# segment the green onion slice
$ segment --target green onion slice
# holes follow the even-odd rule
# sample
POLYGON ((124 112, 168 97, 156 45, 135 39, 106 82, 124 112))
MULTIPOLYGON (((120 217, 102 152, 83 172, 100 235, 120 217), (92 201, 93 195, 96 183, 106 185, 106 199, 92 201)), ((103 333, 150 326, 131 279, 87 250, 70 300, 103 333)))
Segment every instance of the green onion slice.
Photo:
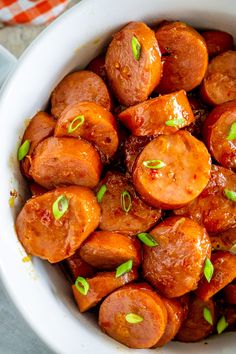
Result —
POLYGON ((141 54, 141 45, 136 36, 133 36, 132 39, 132 50, 134 58, 138 61, 139 61, 141 54))
POLYGON ((23 160, 24 158, 27 154, 30 148, 30 142, 29 140, 25 140, 23 144, 22 142, 22 145, 19 147, 17 156, 19 161, 23 160))
POLYGON ((83 124, 85 119, 84 115, 78 115, 80 116, 75 117, 71 123, 69 124, 68 131, 69 134, 74 132, 77 128, 83 124))
POLYGON ((151 169, 160 169, 166 166, 166 165, 163 161, 159 160, 146 160, 148 161, 143 161, 143 165, 148 168, 151 169))
POLYGON ((125 318, 127 322, 132 324, 136 324, 140 323, 144 320, 143 317, 140 316, 136 314, 132 313, 128 313, 125 317, 125 318))
POLYGON ((154 238, 148 233, 139 233, 137 236, 141 242, 142 241, 146 246, 153 247, 158 245, 158 244, 154 238))
POLYGON ((206 307, 204 307, 203 312, 204 319, 210 324, 213 325, 213 321, 211 311, 206 307))
POLYGON ((80 276, 76 279, 75 284, 75 286, 79 292, 83 295, 87 295, 87 294, 89 290, 89 284, 86 279, 80 276))
POLYGON ((183 118, 179 118, 175 119, 167 120, 165 123, 166 125, 172 127, 176 127, 181 126, 186 123, 186 120, 183 118))
POLYGON ((225 318, 225 316, 222 316, 219 320, 217 324, 217 330, 218 334, 221 334, 228 326, 228 324, 225 318))
POLYGON ((206 258, 204 268, 204 273, 205 277, 208 282, 209 284, 211 280, 214 272, 214 267, 210 259, 208 258, 206 258))
POLYGON ((236 202, 236 192, 228 189, 224 189, 224 193, 226 197, 230 200, 234 202, 236 202))
POLYGON ((227 140, 232 140, 236 139, 236 122, 234 122, 231 126, 229 132, 228 137, 227 135, 227 140))
POLYGON ((97 193, 97 200, 100 204, 107 190, 107 187, 105 183, 104 186, 103 184, 97 193))
POLYGON ((68 210, 68 206, 69 206, 68 200, 64 195, 60 195, 53 204, 52 209, 54 217, 57 220, 61 218, 66 212, 68 210))
POLYGON ((121 194, 121 206, 124 212, 125 211, 127 213, 129 212, 132 206, 132 202, 131 197, 129 192, 125 190, 121 194))
POLYGON ((116 272, 116 278, 117 278, 130 271, 131 271, 133 263, 133 260, 128 260, 128 261, 124 263, 117 267, 116 272))

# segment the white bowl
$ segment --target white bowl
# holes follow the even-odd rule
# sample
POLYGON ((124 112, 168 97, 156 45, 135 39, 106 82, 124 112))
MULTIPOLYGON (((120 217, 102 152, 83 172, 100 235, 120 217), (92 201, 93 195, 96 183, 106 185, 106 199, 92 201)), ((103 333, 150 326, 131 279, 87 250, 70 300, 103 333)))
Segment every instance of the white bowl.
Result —
MULTIPOLYGON (((15 208, 10 208, 9 204, 10 190, 16 189, 23 199, 25 195, 24 182, 19 172, 18 164, 16 160, 16 150, 25 127, 24 122, 39 110, 44 108, 52 90, 62 77, 76 67, 83 68, 100 50, 111 39, 111 34, 131 20, 141 20, 151 24, 160 19, 180 19, 196 27, 222 29, 236 35, 235 17, 236 13, 236 0, 167 0, 163 1, 151 0, 84 0, 61 17, 46 29, 29 48, 19 61, 18 65, 3 88, 0 100, 0 169, 1 173, 0 192, 0 215, 1 221, 0 254, 1 274, 7 290, 26 319, 39 336, 53 349, 58 353, 69 354, 92 354, 96 353, 105 354, 118 354, 132 352, 130 350, 101 333, 92 314, 80 315, 73 301, 70 286, 56 267, 34 258, 31 262, 22 262, 25 254, 17 239, 14 229, 14 221, 21 204, 21 197, 17 198, 15 208)), ((195 354, 204 353, 211 354, 235 354, 236 339, 232 332, 219 336, 215 336, 200 343, 188 344, 173 342, 156 352, 181 354, 185 352, 195 354)), ((132 350, 133 353, 152 353, 148 350, 132 350)))

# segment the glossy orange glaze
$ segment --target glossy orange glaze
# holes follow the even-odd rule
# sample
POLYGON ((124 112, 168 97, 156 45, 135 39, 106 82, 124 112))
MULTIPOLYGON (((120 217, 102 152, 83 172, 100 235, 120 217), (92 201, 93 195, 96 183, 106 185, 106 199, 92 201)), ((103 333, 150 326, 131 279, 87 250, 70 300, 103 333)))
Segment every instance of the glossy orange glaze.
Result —
MULTIPOLYGON (((104 162, 107 162, 116 152, 119 143, 116 122, 114 116, 108 111, 100 105, 93 102, 79 102, 81 103, 76 103, 67 107, 62 113, 56 124, 54 136, 59 137, 67 136, 68 137, 82 138, 94 144, 102 154, 104 162), (82 115, 84 118, 84 122, 77 129, 70 133, 67 131, 75 118, 82 115)), ((75 121, 72 127, 75 128, 79 121, 75 121)))
POLYGON ((183 323, 176 337, 177 340, 183 342, 195 342, 205 338, 213 331, 213 327, 216 319, 215 306, 213 300, 203 301, 192 294, 190 298, 189 306, 189 310, 187 318, 183 323), (214 324, 212 325, 206 321, 203 314, 204 308, 207 308, 211 313, 212 320, 214 324))
POLYGON ((27 178, 32 179, 29 173, 29 171, 31 164, 31 157, 34 150, 39 143, 49 136, 53 135, 54 130, 55 126, 55 122, 51 116, 45 112, 39 111, 31 120, 25 131, 22 139, 22 143, 27 140, 31 141, 30 142, 30 148, 28 152, 26 157, 20 162, 21 171, 27 178))
POLYGON ((105 231, 117 231, 121 233, 128 233, 133 236, 139 232, 144 232, 153 226, 161 217, 161 209, 155 209, 145 204, 137 195, 131 182, 126 177, 119 173, 115 172, 108 172, 97 188, 99 191, 100 185, 106 184, 107 190, 100 204, 102 213, 99 228, 105 231), (131 198, 131 208, 129 212, 125 212, 122 208, 121 200, 122 192, 129 191, 131 198))
POLYGON ((194 116, 184 90, 174 93, 157 97, 158 98, 151 99, 134 106, 130 107, 119 114, 118 117, 123 124, 130 130, 133 135, 138 136, 156 136, 160 134, 171 134, 184 127, 187 126, 194 121, 194 116), (184 123, 174 127, 168 126, 164 123, 169 120, 175 120, 177 119, 184 119, 184 123))
POLYGON ((98 232, 93 232, 90 236, 81 247, 79 252, 82 259, 93 266, 99 269, 106 270, 112 270, 123 263, 129 260, 133 260, 133 266, 139 266, 141 262, 141 247, 139 241, 134 238, 130 238, 129 236, 118 233, 106 231, 96 231, 98 232))
POLYGON ((216 105, 236 99, 236 51, 228 51, 224 53, 217 56, 210 61, 206 74, 201 86, 201 96, 205 102, 211 105, 216 105))
POLYGON ((110 111, 112 107, 112 102, 110 94, 104 82, 98 75, 91 71, 84 70, 72 73, 66 76, 56 87, 52 92, 51 101, 51 113, 57 118, 59 118, 61 114, 68 105, 74 104, 83 101, 89 101, 94 102, 99 104, 105 108, 110 111))
POLYGON ((204 226, 208 232, 213 233, 222 232, 232 227, 236 226, 236 203, 228 199, 227 198, 224 193, 224 189, 235 190, 236 180, 236 174, 231 171, 219 166, 212 165, 211 178, 208 184, 202 193, 192 202, 180 209, 174 211, 176 215, 184 215, 193 219, 204 226))
POLYGON ((211 246, 209 238, 204 228, 199 225, 195 222, 188 218, 171 217, 166 219, 152 230, 150 233, 157 242, 158 246, 152 247, 144 246, 144 250, 142 266, 144 278, 164 295, 171 298, 180 296, 197 288, 197 284, 202 274, 206 257, 209 257, 211 253, 211 246))
POLYGON ((85 239, 95 230, 98 225, 100 217, 100 208, 93 192, 86 187, 70 186, 69 187, 59 188, 28 200, 18 216, 16 222, 16 231, 19 239, 23 245, 27 253, 47 260, 52 263, 61 261, 73 255, 85 239), (61 194, 67 198, 69 204, 68 209, 60 219, 56 220, 53 214, 52 209, 53 204, 61 194))
POLYGON ((203 31, 201 34, 205 41, 207 48, 209 57, 213 57, 229 50, 233 49, 233 44, 234 46, 233 40, 233 36, 230 34, 226 32, 217 30, 206 30, 208 31, 203 31))
POLYGON ((136 163, 133 169, 133 183, 138 193, 145 202, 155 207, 160 207, 164 209, 175 209, 186 204, 198 196, 208 183, 210 176, 210 170, 211 164, 210 157, 203 143, 196 139, 189 133, 185 131, 180 131, 171 135, 161 135, 147 144, 136 160, 136 163), (143 165, 144 160, 145 161, 158 159, 165 163, 165 167, 158 169, 150 169, 143 165))
POLYGON ((161 93, 168 93, 180 90, 190 91, 200 84, 205 74, 208 63, 208 55, 206 45, 204 39, 196 30, 182 22, 165 22, 155 32, 158 43, 162 54, 163 68, 163 74, 160 83, 157 87, 156 90, 161 93))
POLYGON ((124 148, 125 156, 125 162, 127 171, 131 176, 132 174, 133 167, 136 159, 143 149, 152 139, 152 137, 148 136, 139 136, 139 137, 131 135, 125 142, 124 148))
POLYGON ((68 258, 63 262, 64 267, 71 277, 74 282, 76 280, 78 276, 85 277, 83 278, 91 277, 96 273, 96 269, 89 264, 84 261, 79 255, 79 251, 76 251, 75 254, 68 258))
POLYGON ((105 64, 108 80, 116 97, 121 104, 128 106, 139 103, 146 100, 157 84, 159 83, 162 71, 161 58, 158 45, 153 31, 148 26, 141 22, 131 22, 126 26, 114 35, 106 53, 105 64), (132 39, 134 35, 137 38, 141 46, 141 55, 139 60, 135 59, 132 50, 132 39))
POLYGON ((236 253, 236 227, 234 227, 222 232, 215 234, 211 234, 210 237, 211 242, 212 246, 213 249, 216 250, 231 251, 229 250, 234 249, 236 253))
POLYGON ((236 100, 234 100, 217 106, 208 116, 204 123, 203 129, 204 139, 207 146, 213 157, 224 167, 236 170, 236 138, 232 140, 227 139, 232 124, 236 122, 236 100))
POLYGON ((100 307, 99 316, 99 324, 102 330, 107 334, 130 348, 149 348, 155 345, 164 333, 167 321, 167 312, 164 304, 160 296, 157 295, 154 291, 150 290, 148 285, 142 284, 135 284, 137 285, 126 286, 116 291, 107 297, 100 307), (125 316, 129 313, 135 313, 143 318, 142 322, 133 324, 126 321, 125 316))
POLYGON ((164 334, 162 336, 158 342, 155 347, 161 347, 163 346, 173 339, 179 330, 181 325, 183 321, 183 313, 184 311, 182 306, 181 303, 178 298, 176 299, 170 299, 162 297, 162 300, 166 308, 167 312, 167 323, 164 334))
POLYGON ((100 156, 96 149, 89 143, 82 139, 68 138, 61 138, 51 137, 46 139, 37 146, 32 157, 32 162, 30 170, 30 174, 37 183, 48 189, 52 189, 55 187, 65 185, 79 185, 93 188, 98 184, 102 169, 102 165, 100 156))
POLYGON ((107 81, 107 76, 105 66, 105 55, 100 55, 96 57, 88 64, 87 69, 95 73, 99 76, 105 81, 107 81))
POLYGON ((226 302, 230 304, 236 305, 236 283, 233 283, 228 285, 224 288, 223 292, 223 296, 225 301, 226 302))
POLYGON ((218 292, 228 284, 232 282, 236 276, 236 254, 228 252, 222 251, 218 251, 212 254, 211 261, 214 267, 214 273, 210 283, 203 277, 199 283, 196 292, 197 296, 201 298, 202 300, 206 301, 218 292))
POLYGON ((77 290, 75 285, 72 286, 74 297, 79 308, 80 312, 84 312, 93 307, 97 304, 106 296, 115 290, 123 286, 124 285, 136 280, 138 276, 137 270, 134 268, 129 272, 117 278, 116 279, 115 272, 104 272, 98 273, 92 278, 86 279, 89 285, 89 290, 86 296, 82 294, 77 290))

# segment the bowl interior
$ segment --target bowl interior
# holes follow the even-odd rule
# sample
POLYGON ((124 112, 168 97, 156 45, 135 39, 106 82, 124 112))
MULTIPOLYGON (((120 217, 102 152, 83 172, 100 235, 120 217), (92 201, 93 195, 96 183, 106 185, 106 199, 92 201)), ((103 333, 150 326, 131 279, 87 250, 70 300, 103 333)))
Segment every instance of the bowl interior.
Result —
MULTIPOLYGON (((96 351, 103 354, 128 353, 128 349, 101 333, 92 314, 83 315, 79 314, 72 297, 70 286, 58 268, 38 259, 25 262, 25 253, 18 241, 14 229, 14 220, 27 194, 24 181, 20 174, 16 157, 16 150, 28 119, 47 104, 51 91, 60 80, 69 72, 77 68, 84 68, 87 63, 101 51, 111 38, 111 34, 131 20, 141 20, 151 25, 163 19, 179 19, 199 28, 213 28, 228 31, 236 36, 235 16, 236 12, 236 2, 232 0, 218 0, 212 1, 200 0, 193 2, 188 0, 158 2, 154 0, 121 0, 114 2, 107 0, 84 0, 52 24, 30 47, 20 60, 19 64, 2 90, 0 102, 0 141, 1 147, 0 167, 1 173, 0 196, 1 221, 0 256, 1 274, 5 284, 14 301, 34 329, 41 337, 49 345, 58 353, 69 354, 80 353, 92 354, 96 351), (14 189, 19 193, 13 208, 9 206, 10 191, 14 189)), ((194 344, 185 344, 174 342, 161 349, 155 349, 161 353, 171 353, 180 354, 191 350, 192 354, 207 353, 221 354, 233 354, 236 341, 234 336, 230 332, 220 336, 214 336, 202 342, 194 344)), ((132 350, 133 353, 149 353, 149 350, 132 350)))

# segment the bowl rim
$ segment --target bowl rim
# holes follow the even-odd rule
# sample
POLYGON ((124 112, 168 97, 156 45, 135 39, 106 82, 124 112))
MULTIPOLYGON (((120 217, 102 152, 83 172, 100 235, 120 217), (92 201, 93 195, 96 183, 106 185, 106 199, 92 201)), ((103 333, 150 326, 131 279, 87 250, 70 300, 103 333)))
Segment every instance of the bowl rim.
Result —
MULTIPOLYGON (((0 101, 2 101, 7 94, 8 96, 8 88, 12 86, 15 76, 21 68, 20 69, 21 64, 28 56, 39 44, 43 43, 46 37, 56 30, 60 26, 62 22, 66 22, 70 18, 74 11, 81 10, 91 4, 94 4, 98 2, 97 0, 83 0, 75 5, 70 9, 69 9, 50 24, 47 28, 42 31, 39 35, 29 46, 26 50, 21 56, 16 67, 12 72, 7 80, 3 85, 1 92, 1 97, 0 101)), ((7 291, 10 297, 13 301, 15 305, 23 317, 33 330, 50 349, 58 353, 62 353, 59 349, 58 351, 59 346, 55 344, 55 340, 48 335, 46 336, 45 330, 44 332, 38 329, 37 323, 34 319, 29 312, 26 312, 23 305, 21 300, 17 296, 16 292, 12 291, 5 266, 4 267, 0 257, 0 276, 7 291)), ((233 4, 233 0, 227 0, 223 3, 233 4)), ((124 352, 119 349, 117 350, 121 353, 127 353, 127 347, 124 352)), ((173 4, 174 0, 167 1, 173 4)), ((132 0, 134 4, 136 0, 132 0)), ((115 344, 113 341, 113 345, 115 348, 115 344)), ((235 1, 233 5, 236 5, 235 1)), ((84 331, 87 331, 86 327, 84 331)), ((132 18, 132 14, 130 17, 132 18)), ((199 1, 202 2, 203 0, 199 1)))

